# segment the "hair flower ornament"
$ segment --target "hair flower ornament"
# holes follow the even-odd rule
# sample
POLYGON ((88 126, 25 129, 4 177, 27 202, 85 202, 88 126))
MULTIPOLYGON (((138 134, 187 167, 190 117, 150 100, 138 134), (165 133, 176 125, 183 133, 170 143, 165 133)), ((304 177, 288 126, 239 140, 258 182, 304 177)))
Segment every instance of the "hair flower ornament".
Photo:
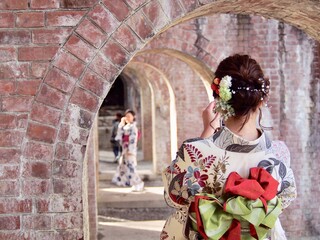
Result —
POLYGON ((226 75, 220 80, 219 78, 215 78, 212 83, 211 87, 215 94, 219 96, 216 100, 216 104, 215 111, 220 112, 223 119, 225 120, 235 114, 233 108, 228 102, 232 97, 232 92, 230 89, 232 85, 232 77, 228 75, 226 75))
POLYGON ((219 94, 219 89, 220 79, 219 78, 215 78, 211 86, 211 88, 218 96, 219 94))

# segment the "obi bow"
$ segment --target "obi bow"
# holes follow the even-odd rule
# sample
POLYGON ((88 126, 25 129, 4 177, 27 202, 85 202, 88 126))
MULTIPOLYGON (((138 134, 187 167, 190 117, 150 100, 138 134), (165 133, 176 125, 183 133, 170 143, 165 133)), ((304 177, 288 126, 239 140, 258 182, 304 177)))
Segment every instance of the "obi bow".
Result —
POLYGON ((267 171, 262 168, 250 168, 250 175, 248 179, 242 178, 238 173, 234 172, 230 173, 225 186, 224 194, 218 198, 214 195, 210 194, 202 193, 195 195, 195 200, 190 209, 190 214, 193 228, 197 230, 204 239, 221 240, 240 240, 243 233, 241 227, 245 227, 249 230, 244 239, 262 239, 266 238, 268 232, 274 225, 278 217, 282 211, 280 199, 276 196, 278 183, 267 171))

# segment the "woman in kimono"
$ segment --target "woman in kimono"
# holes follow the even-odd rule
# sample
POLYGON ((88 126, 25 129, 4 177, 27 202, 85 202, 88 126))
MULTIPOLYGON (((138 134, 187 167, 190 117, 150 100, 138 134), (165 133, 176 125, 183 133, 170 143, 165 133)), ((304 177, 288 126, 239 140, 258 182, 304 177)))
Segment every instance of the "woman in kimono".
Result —
POLYGON ((283 161, 288 155, 282 157, 282 153, 288 153, 286 145, 281 142, 273 144, 262 129, 260 122, 261 118, 261 107, 266 104, 269 94, 270 82, 264 75, 262 70, 258 63, 248 55, 240 55, 236 54, 225 59, 218 65, 212 85, 213 94, 215 101, 209 104, 203 114, 204 130, 200 138, 186 140, 179 149, 176 159, 163 172, 163 178, 165 190, 164 195, 167 204, 176 210, 167 220, 160 237, 161 240, 212 239, 238 240, 243 239, 285 239, 278 217, 283 210, 296 198, 295 180, 292 171, 283 161), (224 122, 224 126, 220 127, 219 117, 224 122), (259 119, 259 128, 257 128, 257 119, 259 119))
POLYGON ((136 125, 135 116, 135 112, 129 109, 125 112, 124 116, 118 126, 117 134, 115 140, 119 141, 122 147, 122 155, 119 162, 115 175, 113 177, 112 182, 117 185, 127 187, 132 186, 132 191, 142 191, 144 188, 144 183, 141 179, 137 172, 137 151, 138 133, 138 129, 136 125))

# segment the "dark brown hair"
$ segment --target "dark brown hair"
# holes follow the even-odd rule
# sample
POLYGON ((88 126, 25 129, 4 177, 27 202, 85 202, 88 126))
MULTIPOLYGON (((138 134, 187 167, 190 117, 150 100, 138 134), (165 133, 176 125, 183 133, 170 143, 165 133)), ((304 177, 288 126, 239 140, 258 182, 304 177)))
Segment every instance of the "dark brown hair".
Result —
MULTIPOLYGON (((242 55, 236 54, 226 58, 222 61, 221 61, 216 70, 215 75, 217 78, 221 79, 228 74, 232 79, 230 90, 233 91, 232 97, 228 103, 233 107, 235 114, 235 118, 241 118, 245 116, 245 119, 243 125, 248 121, 250 113, 256 111, 256 110, 261 102, 261 99, 267 100, 269 89, 270 84, 269 79, 265 77, 263 72, 259 64, 253 59, 248 55, 242 55)), ((214 97, 218 97, 214 91, 214 97)), ((261 115, 258 117, 261 118, 261 115)))
POLYGON ((117 112, 115 116, 116 116, 116 119, 121 120, 122 116, 122 113, 118 112, 117 112))
POLYGON ((136 115, 134 111, 130 109, 127 109, 124 114, 124 116, 128 113, 132 114, 134 118, 134 122, 136 119, 135 115, 136 117, 136 115))

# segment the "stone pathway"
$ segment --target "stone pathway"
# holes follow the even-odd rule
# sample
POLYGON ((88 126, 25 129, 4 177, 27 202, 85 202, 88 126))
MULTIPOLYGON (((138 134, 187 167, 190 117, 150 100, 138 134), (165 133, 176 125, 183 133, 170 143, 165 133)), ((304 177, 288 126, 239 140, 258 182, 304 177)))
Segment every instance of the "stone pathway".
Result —
POLYGON ((115 222, 103 221, 103 219, 99 218, 99 229, 98 240, 126 240, 130 239, 131 240, 159 240, 160 232, 164 224, 164 220, 144 221, 127 221, 115 222))
POLYGON ((130 188, 121 188, 117 187, 111 183, 112 176, 118 164, 112 163, 113 157, 111 152, 100 152, 99 171, 100 180, 99 182, 98 205, 98 240, 142 240, 158 240, 162 228, 166 218, 172 211, 166 204, 163 198, 163 188, 160 176, 156 176, 151 172, 152 166, 151 161, 138 161, 138 171, 140 175, 144 180, 146 189, 142 192, 132 192, 130 188))

